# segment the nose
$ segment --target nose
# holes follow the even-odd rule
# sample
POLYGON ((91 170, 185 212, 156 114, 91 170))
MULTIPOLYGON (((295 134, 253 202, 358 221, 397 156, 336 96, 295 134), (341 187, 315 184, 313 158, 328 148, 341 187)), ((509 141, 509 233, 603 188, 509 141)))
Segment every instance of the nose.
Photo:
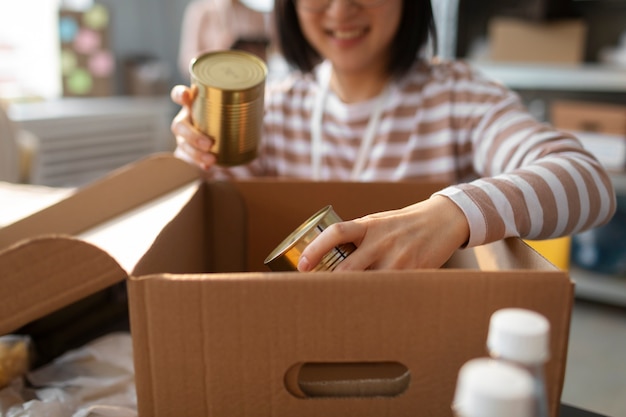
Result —
POLYGON ((329 0, 329 3, 326 12, 331 15, 340 16, 351 13, 358 9, 359 7, 358 3, 354 0, 329 0))

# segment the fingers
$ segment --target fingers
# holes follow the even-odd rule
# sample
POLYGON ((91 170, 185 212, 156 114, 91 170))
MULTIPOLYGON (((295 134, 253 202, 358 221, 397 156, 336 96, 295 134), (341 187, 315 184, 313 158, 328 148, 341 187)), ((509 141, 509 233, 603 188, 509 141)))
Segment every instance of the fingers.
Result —
POLYGON ((205 170, 210 169, 216 162, 216 157, 213 153, 196 148, 189 140, 180 136, 176 136, 177 143, 177 147, 174 154, 182 159, 195 164, 205 170))
MULTIPOLYGON (((356 243, 360 242, 365 230, 364 228, 354 221, 349 221, 334 224, 328 227, 305 248, 301 255, 298 266, 298 270, 302 272, 310 271, 318 265, 326 253, 330 252, 335 247, 345 243, 356 243)), ((346 269, 365 270, 369 265, 365 262, 359 262, 358 257, 351 259, 356 252, 353 252, 348 258, 344 259, 337 269, 346 269)))
POLYGON ((180 110, 172 121, 170 128, 176 139, 177 147, 174 154, 182 159, 195 164, 206 170, 215 164, 216 160, 215 155, 210 152, 214 143, 212 139, 194 127, 191 118, 191 105, 193 101, 193 90, 183 85, 173 87, 170 94, 172 101, 182 106, 180 110))
POLYGON ((175 103, 182 106, 191 106, 193 99, 193 95, 190 88, 184 85, 175 85, 170 92, 171 100, 175 103))
POLYGON ((356 271, 370 269, 397 269, 440 268, 458 248, 467 243, 469 235, 469 227, 464 214, 457 206, 446 197, 434 196, 427 200, 398 210, 377 213, 353 220, 331 225, 312 241, 302 253, 298 267, 301 272, 313 270, 323 257, 335 247, 352 241, 358 248, 338 265, 335 271, 356 271))
POLYGON ((213 140, 202 132, 197 129, 192 125, 188 109, 183 107, 175 117, 172 122, 171 126, 171 130, 177 139, 177 144, 185 143, 197 151, 203 153, 208 153, 211 149, 213 145, 213 140))

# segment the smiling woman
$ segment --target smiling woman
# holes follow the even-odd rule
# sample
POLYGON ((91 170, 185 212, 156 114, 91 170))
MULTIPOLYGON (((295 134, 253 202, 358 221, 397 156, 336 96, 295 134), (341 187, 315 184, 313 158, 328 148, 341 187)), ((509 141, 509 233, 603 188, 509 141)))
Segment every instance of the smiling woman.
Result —
POLYGON ((177 140, 176 155, 205 169, 213 178, 236 178, 256 176, 311 179, 317 181, 429 181, 447 185, 426 199, 396 210, 377 213, 330 225, 306 247, 300 256, 298 270, 311 272, 332 248, 352 241, 357 249, 337 267, 337 271, 376 269, 405 269, 441 267, 458 248, 474 247, 512 236, 536 240, 564 236, 607 223, 616 210, 615 194, 605 168, 572 135, 534 119, 515 93, 461 61, 434 59, 428 47, 431 40, 436 54, 436 29, 430 0, 275 0, 275 25, 282 54, 295 70, 287 77, 268 84, 266 88, 264 126, 256 160, 242 166, 226 167, 216 165, 215 138, 193 129, 190 113, 194 93, 184 86, 174 87, 171 98, 182 107, 171 126, 177 140))
MULTIPOLYGON (((394 64, 394 50, 391 46, 399 30, 402 14, 403 4, 401 0, 382 1, 378 0, 297 0, 295 3, 300 27, 303 35, 317 54, 324 57, 333 64, 332 75, 329 80, 330 86, 344 102, 353 102, 371 98, 379 94, 387 83, 390 70, 394 64)), ((285 39, 287 35, 282 32, 281 39, 285 39)))

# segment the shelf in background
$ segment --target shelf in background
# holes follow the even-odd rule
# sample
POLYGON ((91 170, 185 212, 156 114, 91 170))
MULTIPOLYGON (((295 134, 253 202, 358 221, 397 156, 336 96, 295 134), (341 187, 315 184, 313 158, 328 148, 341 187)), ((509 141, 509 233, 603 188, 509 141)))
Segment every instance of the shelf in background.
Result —
POLYGON ((498 80, 510 88, 515 89, 546 90, 587 91, 617 93, 626 91, 626 67, 613 66, 601 64, 562 65, 515 63, 498 63, 482 61, 469 61, 475 68, 491 78, 498 80))
POLYGON ((616 192, 619 195, 626 195, 626 173, 610 173, 611 178, 616 192))
MULTIPOLYGON (((613 275, 596 272, 573 265, 569 268, 570 277, 575 283, 575 293, 577 298, 621 307, 626 307, 626 275, 613 275)), ((626 195, 626 173, 613 173, 610 173, 617 195, 626 195)))
POLYGON ((7 112, 11 120, 36 137, 29 164, 23 168, 28 174, 27 182, 53 187, 76 187, 85 185, 116 169, 156 152, 171 151, 174 145, 169 126, 175 110, 173 103, 168 96, 155 96, 68 97, 50 100, 11 103, 7 112))
POLYGON ((597 273, 574 266, 569 269, 570 277, 575 283, 575 293, 577 298, 592 301, 623 307, 626 307, 626 276, 617 276, 597 273))

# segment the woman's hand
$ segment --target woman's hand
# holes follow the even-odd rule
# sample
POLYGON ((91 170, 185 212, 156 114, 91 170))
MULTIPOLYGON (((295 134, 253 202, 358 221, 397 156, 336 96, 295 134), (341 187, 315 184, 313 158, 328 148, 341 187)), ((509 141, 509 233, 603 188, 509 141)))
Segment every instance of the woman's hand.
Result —
POLYGON ((469 240, 469 226, 465 216, 459 207, 445 196, 434 196, 429 199, 401 209, 373 214, 357 219, 331 225, 306 247, 300 258, 298 269, 303 272, 309 271, 321 261, 322 257, 336 246, 344 243, 353 242, 358 249, 352 253, 337 266, 336 271, 376 269, 396 269, 439 268, 449 259, 454 252, 469 240))
POLYGON ((214 143, 213 139, 203 133, 194 127, 191 120, 191 108, 194 98, 194 94, 191 88, 183 85, 177 85, 171 89, 171 99, 182 107, 171 123, 171 131, 176 136, 177 147, 174 153, 176 156, 195 164, 206 170, 215 164, 217 158, 210 151, 214 143))

